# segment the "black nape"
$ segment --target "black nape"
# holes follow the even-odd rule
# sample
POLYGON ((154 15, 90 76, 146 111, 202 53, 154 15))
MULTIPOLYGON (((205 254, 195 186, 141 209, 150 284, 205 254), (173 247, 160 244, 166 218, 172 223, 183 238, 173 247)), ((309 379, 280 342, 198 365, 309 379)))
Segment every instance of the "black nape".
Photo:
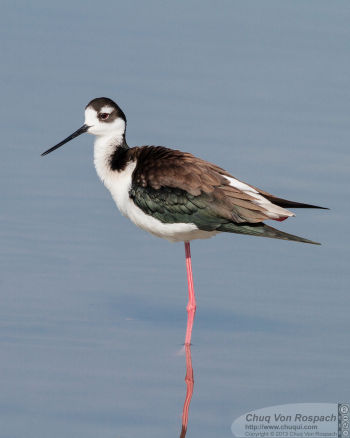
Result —
POLYGON ((127 144, 125 139, 125 135, 123 135, 123 141, 121 144, 117 145, 115 150, 111 156, 110 161, 110 166, 111 170, 115 171, 119 171, 124 170, 129 160, 129 153, 128 153, 130 150, 127 144))

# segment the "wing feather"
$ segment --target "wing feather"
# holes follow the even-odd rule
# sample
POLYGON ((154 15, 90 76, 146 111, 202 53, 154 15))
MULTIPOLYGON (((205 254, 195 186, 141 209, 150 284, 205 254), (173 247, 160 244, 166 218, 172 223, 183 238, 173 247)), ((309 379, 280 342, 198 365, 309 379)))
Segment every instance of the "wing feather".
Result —
POLYGON ((131 195, 135 201, 143 210, 155 213, 164 220, 185 221, 196 223, 194 219, 202 226, 208 220, 211 227, 216 220, 218 225, 226 222, 245 223, 258 223, 268 219, 274 214, 277 219, 285 212, 286 216, 291 215, 288 211, 273 205, 270 201, 257 191, 258 195, 254 194, 255 188, 249 186, 252 190, 247 192, 231 184, 232 176, 223 169, 215 165, 195 157, 191 154, 158 146, 145 146, 138 148, 133 148, 137 164, 133 174, 131 195))

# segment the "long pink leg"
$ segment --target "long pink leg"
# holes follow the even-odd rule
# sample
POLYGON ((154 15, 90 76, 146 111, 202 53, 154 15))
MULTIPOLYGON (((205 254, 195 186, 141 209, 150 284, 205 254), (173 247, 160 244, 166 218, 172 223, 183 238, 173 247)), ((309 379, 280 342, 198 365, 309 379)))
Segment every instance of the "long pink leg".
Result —
POLYGON ((189 295, 189 299, 187 307, 188 316, 187 323, 186 335, 185 340, 185 345, 191 345, 191 338, 192 330, 196 308, 196 302, 193 283, 192 267, 191 262, 190 242, 185 242, 186 267, 187 271, 188 289, 189 295))
POLYGON ((188 425, 189 409, 193 392, 194 384, 193 370, 191 356, 191 349, 190 345, 185 345, 186 359, 186 375, 185 380, 187 389, 186 390, 186 395, 184 404, 183 408, 182 423, 182 427, 181 431, 180 438, 184 438, 186 434, 188 425))

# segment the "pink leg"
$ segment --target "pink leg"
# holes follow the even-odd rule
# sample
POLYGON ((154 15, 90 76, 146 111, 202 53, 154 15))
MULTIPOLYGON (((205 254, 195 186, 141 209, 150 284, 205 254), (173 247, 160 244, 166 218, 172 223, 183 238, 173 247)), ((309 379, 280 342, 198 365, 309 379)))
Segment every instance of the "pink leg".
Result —
POLYGON ((194 384, 193 370, 192 366, 191 353, 191 349, 190 345, 185 345, 186 359, 186 375, 185 380, 187 389, 186 394, 183 410, 182 421, 182 428, 180 438, 184 438, 186 434, 188 425, 189 409, 190 404, 193 392, 194 384))
POLYGON ((192 269, 191 260, 190 243, 185 241, 186 268, 187 270, 188 289, 189 293, 189 299, 187 307, 188 316, 187 323, 186 335, 185 340, 185 345, 191 345, 191 336, 193 324, 196 308, 196 303, 193 282, 192 269))

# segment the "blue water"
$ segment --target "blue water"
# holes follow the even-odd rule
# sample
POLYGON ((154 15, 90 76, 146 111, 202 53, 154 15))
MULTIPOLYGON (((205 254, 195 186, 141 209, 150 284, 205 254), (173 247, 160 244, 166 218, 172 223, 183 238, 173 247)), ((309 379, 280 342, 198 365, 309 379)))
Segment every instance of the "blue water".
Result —
POLYGON ((178 353, 184 340, 187 297, 183 246, 149 236, 120 215, 105 188, 97 179, 92 161, 92 137, 85 135, 44 159, 39 154, 81 126, 84 106, 92 98, 106 95, 116 100, 128 116, 128 144, 161 144, 184 149, 222 166, 239 178, 282 197, 331 207, 330 211, 297 211, 297 217, 278 225, 281 229, 324 243, 319 247, 241 236, 224 235, 191 244, 198 306, 193 335, 192 356, 195 382, 187 436, 193 438, 208 436, 231 437, 231 421, 248 410, 285 403, 347 401, 350 397, 349 309, 349 262, 350 26, 350 7, 348 1, 221 1, 163 2, 159 1, 47 2, 4 1, 1 12, 1 107, 2 142, 0 166, 1 209, 0 214, 0 438, 77 437, 178 437, 185 391, 185 357, 178 353))

